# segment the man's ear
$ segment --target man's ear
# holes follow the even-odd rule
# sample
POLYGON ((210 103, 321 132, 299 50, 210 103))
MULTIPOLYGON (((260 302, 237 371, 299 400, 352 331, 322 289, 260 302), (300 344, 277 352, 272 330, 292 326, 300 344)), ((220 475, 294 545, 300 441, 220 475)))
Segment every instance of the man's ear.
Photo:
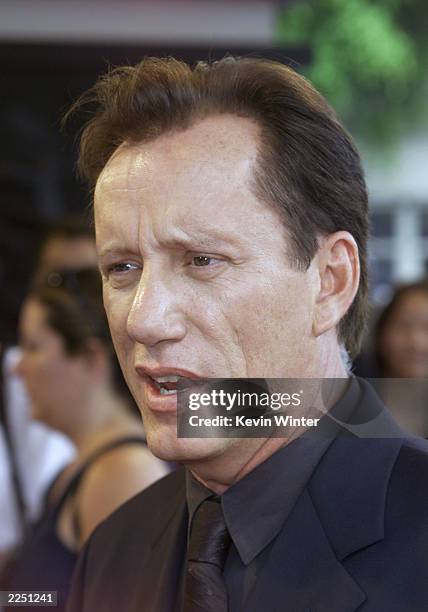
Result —
POLYGON ((319 285, 315 304, 313 324, 313 333, 317 337, 336 326, 346 313, 351 305, 358 290, 360 275, 360 269, 358 253, 358 247, 354 238, 349 232, 339 231, 320 239, 320 246, 313 260, 319 277, 319 285))

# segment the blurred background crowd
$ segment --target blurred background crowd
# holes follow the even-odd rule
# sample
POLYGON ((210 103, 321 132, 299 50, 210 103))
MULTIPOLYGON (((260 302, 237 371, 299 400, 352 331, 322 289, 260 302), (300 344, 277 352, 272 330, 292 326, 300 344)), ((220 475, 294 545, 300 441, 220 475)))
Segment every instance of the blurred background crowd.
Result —
POLYGON ((2 354, 2 389, 0 401, 0 567, 20 585, 40 584, 33 567, 46 544, 62 569, 53 582, 65 588, 79 548, 96 524, 123 501, 172 468, 153 458, 144 444, 144 432, 137 412, 120 376, 103 314, 90 209, 91 196, 75 176, 77 118, 61 130, 61 117, 74 100, 110 66, 135 63, 146 55, 172 55, 190 62, 220 58, 227 54, 266 56, 284 62, 308 77, 332 104, 360 147, 366 172, 371 209, 370 274, 371 313, 364 346, 353 367, 356 374, 386 381, 378 387, 401 424, 411 431, 428 438, 428 104, 428 3, 423 0, 200 0, 0 0, 0 289, 0 338, 2 354))

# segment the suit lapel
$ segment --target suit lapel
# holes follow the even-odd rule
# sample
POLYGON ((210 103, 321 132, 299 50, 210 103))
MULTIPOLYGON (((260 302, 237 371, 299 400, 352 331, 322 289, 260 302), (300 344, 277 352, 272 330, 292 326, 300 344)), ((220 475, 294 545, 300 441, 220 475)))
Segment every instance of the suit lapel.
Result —
POLYGON ((392 470, 403 442, 403 433, 397 426, 368 383, 362 381, 363 395, 359 410, 353 415, 352 420, 358 427, 361 437, 353 434, 347 436, 341 435, 334 441, 322 460, 311 480, 308 489, 318 516, 338 559, 343 560, 349 555, 384 538, 384 517, 388 485, 392 470), (370 433, 373 424, 375 433, 370 433), (383 423, 379 429, 379 422, 383 423))

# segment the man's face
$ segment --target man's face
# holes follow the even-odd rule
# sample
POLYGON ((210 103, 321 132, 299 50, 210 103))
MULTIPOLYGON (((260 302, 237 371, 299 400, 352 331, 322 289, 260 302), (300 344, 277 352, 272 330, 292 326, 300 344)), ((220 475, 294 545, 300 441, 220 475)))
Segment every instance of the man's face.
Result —
POLYGON ((159 377, 297 377, 309 376, 317 345, 312 333, 312 324, 316 281, 312 271, 298 272, 287 262, 285 233, 279 216, 255 196, 252 190, 252 179, 258 144, 258 127, 249 119, 223 115, 204 119, 185 131, 170 133, 146 144, 121 146, 110 159, 99 178, 95 193, 96 238, 104 287, 104 300, 114 342, 126 379, 143 415, 149 444, 154 453, 169 459, 200 458, 223 452, 232 440, 177 440, 176 431, 174 380, 170 380, 169 389, 158 389, 159 377))

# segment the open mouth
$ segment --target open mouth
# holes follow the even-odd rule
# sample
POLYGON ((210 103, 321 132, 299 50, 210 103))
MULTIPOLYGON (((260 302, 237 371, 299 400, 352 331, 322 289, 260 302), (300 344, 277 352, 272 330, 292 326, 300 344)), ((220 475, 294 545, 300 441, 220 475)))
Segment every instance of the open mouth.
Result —
POLYGON ((174 395, 181 391, 184 391, 202 383, 202 381, 176 375, 170 375, 166 376, 148 376, 149 382, 155 390, 156 390, 162 395, 174 395))
POLYGON ((159 377, 149 377, 152 385, 159 391, 161 395, 172 395, 176 394, 178 390, 179 376, 161 376, 159 377))

